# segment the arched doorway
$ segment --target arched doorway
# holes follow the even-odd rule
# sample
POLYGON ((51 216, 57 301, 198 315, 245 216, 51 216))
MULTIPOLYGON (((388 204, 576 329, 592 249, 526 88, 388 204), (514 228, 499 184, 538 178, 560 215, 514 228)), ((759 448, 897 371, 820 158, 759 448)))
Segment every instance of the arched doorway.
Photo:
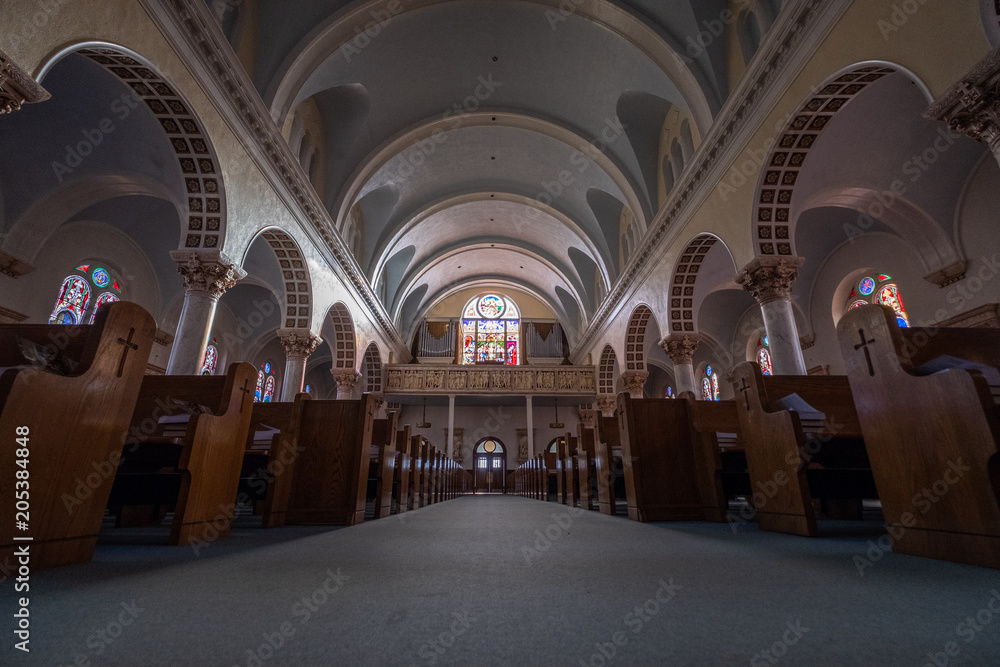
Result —
POLYGON ((475 447, 475 475, 476 493, 500 493, 505 491, 506 463, 506 448, 498 438, 488 437, 481 440, 475 447))

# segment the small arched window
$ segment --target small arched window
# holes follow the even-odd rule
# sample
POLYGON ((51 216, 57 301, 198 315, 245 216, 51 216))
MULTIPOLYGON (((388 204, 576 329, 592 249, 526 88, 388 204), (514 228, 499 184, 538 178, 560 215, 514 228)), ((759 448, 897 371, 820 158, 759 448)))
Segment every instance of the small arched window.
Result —
POLYGON ((702 380, 702 396, 704 400, 712 401, 716 401, 720 400, 720 395, 718 374, 713 369, 710 365, 705 368, 702 380))
POLYGON ((273 368, 271 362, 265 362, 258 368, 258 376, 254 400, 256 402, 273 402, 276 386, 276 380, 273 372, 273 368))
POLYGON ((214 337, 211 343, 207 346, 200 374, 203 375, 215 375, 218 364, 219 352, 214 337))
POLYGON ((769 348, 768 336, 765 334, 758 339, 755 355, 755 358, 761 369, 762 375, 773 375, 771 355, 769 348))
POLYGON ((676 398, 675 397, 674 391, 672 386, 668 386, 666 389, 665 394, 665 398, 670 399, 676 398))
POLYGON ((76 267, 75 272, 64 279, 55 305, 49 319, 49 323, 64 324, 92 324, 99 308, 103 305, 121 300, 122 287, 118 280, 114 279, 108 270, 101 267, 83 264, 76 267), (93 294, 98 294, 95 300, 93 294))
POLYGON ((900 327, 909 327, 909 320, 897 286, 890 275, 878 273, 873 276, 864 276, 852 290, 847 299, 847 310, 873 303, 890 307, 895 312, 897 321, 900 327))

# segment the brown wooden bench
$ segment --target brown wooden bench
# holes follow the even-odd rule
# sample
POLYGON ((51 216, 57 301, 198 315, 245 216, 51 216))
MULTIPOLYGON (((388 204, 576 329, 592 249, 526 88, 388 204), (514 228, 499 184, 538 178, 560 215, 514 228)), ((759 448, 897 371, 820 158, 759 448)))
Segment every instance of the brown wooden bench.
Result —
MULTIPOLYGON (((597 492, 596 483, 597 479, 596 456, 596 428, 587 427, 582 420, 578 425, 577 448, 578 481, 579 495, 579 505, 582 509, 593 510, 597 509, 597 492)), ((591 419, 595 421, 599 416, 599 412, 591 410, 591 419)))
POLYGON ((394 478, 397 490, 396 495, 396 512, 400 513, 408 511, 411 500, 412 460, 410 449, 411 438, 411 425, 405 425, 402 429, 397 431, 397 464, 394 478))
POLYGON ((6 562, 23 543, 11 539, 17 534, 31 537, 31 566, 35 570, 91 561, 116 469, 156 331, 154 319, 140 306, 122 301, 101 308, 93 325, 0 325, 0 365, 7 369, 0 378, 0 430, 9 443, 0 461, 3 534, 0 538, 0 562, 6 562), (29 366, 21 347, 33 354, 43 348, 53 370, 29 366), (16 521, 26 521, 28 530, 18 531, 16 521))
POLYGON ((365 499, 374 501, 374 518, 385 518, 391 515, 393 483, 396 460, 396 448, 398 424, 398 413, 390 411, 385 419, 374 419, 367 494, 365 499))
POLYGON ((249 363, 233 363, 223 376, 147 376, 143 379, 131 421, 132 425, 108 500, 108 506, 122 524, 124 508, 139 507, 152 513, 144 517, 146 522, 160 519, 159 508, 173 507, 174 515, 169 540, 172 545, 191 545, 198 541, 210 541, 228 534, 235 511, 235 503, 253 408, 253 389, 257 376, 256 369, 249 363))
POLYGON ((286 522, 290 525, 356 525, 364 520, 366 491, 369 468, 375 406, 375 397, 365 393, 360 400, 313 400, 305 402, 297 444, 299 454, 294 473, 294 486, 288 509, 286 522))
POLYGON ((813 499, 833 501, 833 506, 848 507, 849 516, 860 519, 860 500, 878 498, 848 380, 843 376, 763 376, 757 363, 745 362, 736 366, 732 373, 741 435, 744 439, 748 470, 754 494, 757 521, 759 529, 806 536, 818 534, 813 499), (799 413, 781 408, 775 402, 796 393, 807 403, 825 415, 823 424, 804 424, 799 413))
MULTIPOLYGON (((596 423, 595 434, 595 466, 597 470, 599 510, 603 513, 610 515, 617 515, 617 491, 620 465, 616 465, 616 460, 621 462, 620 430, 617 416, 606 417, 600 414, 596 423)), ((620 486, 624 487, 623 480, 620 486)))
POLYGON ((919 377, 916 369, 925 362, 946 354, 1000 369, 1000 329, 899 328, 892 310, 882 306, 865 306, 848 311, 838 324, 838 335, 861 428, 863 432, 894 551, 1000 569, 1000 420, 995 397, 983 374, 957 368, 919 377))

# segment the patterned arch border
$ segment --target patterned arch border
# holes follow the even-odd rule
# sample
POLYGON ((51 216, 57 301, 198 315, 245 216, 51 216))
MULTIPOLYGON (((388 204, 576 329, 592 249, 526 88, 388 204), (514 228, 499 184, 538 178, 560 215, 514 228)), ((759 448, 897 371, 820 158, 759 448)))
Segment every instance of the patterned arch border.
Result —
POLYGON ((159 74, 148 66, 120 50, 104 47, 89 47, 76 52, 104 68, 125 83, 147 106, 157 119, 170 141, 184 176, 187 195, 188 222, 183 248, 218 248, 225 231, 225 202, 224 187, 216 155, 200 122, 189 109, 188 105, 159 74))
POLYGON ((337 369, 354 369, 356 356, 355 341, 355 330, 353 320, 347 307, 341 303, 336 303, 331 307, 329 315, 333 324, 336 339, 333 343, 333 366, 337 369))
POLYGON ((365 376, 365 392, 374 393, 382 393, 383 379, 381 354, 377 344, 373 342, 371 342, 365 352, 363 360, 365 376))
POLYGON ((285 328, 309 329, 311 320, 311 289, 309 277, 301 251, 296 242, 285 232, 273 229, 264 231, 261 235, 274 252, 281 268, 285 286, 286 302, 285 328))
POLYGON ((671 290, 671 307, 670 316, 672 332, 695 332, 695 324, 693 306, 694 291, 698 273, 708 253, 717 241, 716 237, 704 233, 695 238, 684 251, 675 270, 671 290))
POLYGON ((758 253, 762 255, 793 255, 790 235, 790 207, 796 181, 810 150, 835 114, 872 83, 898 70, 885 66, 871 65, 853 69, 821 87, 802 108, 780 137, 769 156, 759 189, 755 218, 758 253))
POLYGON ((615 385, 614 366, 616 360, 616 356, 613 348, 609 343, 603 349, 598 370, 598 394, 614 394, 615 385))
POLYGON ((640 305, 634 310, 629 322, 626 340, 626 371, 640 371, 645 370, 644 350, 645 346, 645 334, 647 326, 652 315, 652 311, 646 305, 640 305))

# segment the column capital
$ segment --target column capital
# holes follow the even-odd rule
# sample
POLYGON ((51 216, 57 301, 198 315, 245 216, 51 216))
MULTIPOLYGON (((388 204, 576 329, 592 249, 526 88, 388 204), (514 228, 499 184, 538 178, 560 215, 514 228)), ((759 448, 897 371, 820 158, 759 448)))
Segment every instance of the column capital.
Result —
POLYGON ((597 406, 603 417, 612 417, 617 406, 617 398, 613 395, 599 395, 597 401, 597 406))
POLYGON ((649 375, 648 371, 642 370, 634 370, 632 371, 627 371, 621 375, 623 384, 627 392, 634 398, 641 398, 646 381, 649 375))
POLYGON ((995 155, 1000 149, 1000 48, 993 50, 960 80, 950 88, 925 111, 924 115, 927 119, 944 121, 953 129, 977 141, 987 144, 995 155))
POLYGON ((665 351, 675 365, 692 364, 693 357, 698 348, 700 341, 700 334, 694 333, 688 333, 684 334, 671 334, 659 343, 660 347, 665 351))
POLYGON ((312 354, 322 341, 322 339, 306 329, 278 329, 276 333, 281 341, 286 353, 286 357, 291 358, 306 359, 312 354))
POLYGON ((353 392, 354 388, 361 376, 357 372, 352 369, 339 369, 335 368, 330 370, 338 389, 338 394, 349 394, 353 392))
POLYGON ((793 284, 804 261, 803 257, 791 256, 760 256, 751 261, 735 278, 736 282, 753 295, 760 305, 779 300, 790 301, 791 289, 793 284))
POLYGON ((586 428, 596 428, 596 416, 592 405, 586 405, 579 408, 579 420, 586 428))
POLYGON ((224 254, 218 251, 212 252, 180 250, 170 252, 171 259, 178 265, 178 271, 184 279, 185 290, 189 292, 202 292, 214 299, 218 299, 238 281, 246 277, 247 273, 233 262, 224 254))
POLYGON ((0 115, 11 113, 20 109, 22 104, 41 102, 50 98, 51 94, 36 82, 29 74, 14 63, 6 53, 0 50, 0 115))

